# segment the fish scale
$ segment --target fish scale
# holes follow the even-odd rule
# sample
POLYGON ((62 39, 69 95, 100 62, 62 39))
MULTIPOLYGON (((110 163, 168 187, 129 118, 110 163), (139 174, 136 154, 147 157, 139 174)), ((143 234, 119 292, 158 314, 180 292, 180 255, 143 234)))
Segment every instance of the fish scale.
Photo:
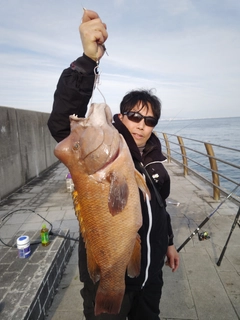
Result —
POLYGON ((95 302, 95 315, 103 313, 117 314, 120 310, 125 290, 125 279, 126 271, 130 277, 136 277, 140 274, 141 252, 141 246, 138 231, 142 224, 142 218, 139 192, 139 188, 146 194, 150 195, 144 179, 134 166, 129 150, 125 141, 111 123, 110 108, 104 104, 92 104, 87 118, 70 117, 71 125, 71 131, 69 136, 58 144, 55 149, 55 154, 68 168, 71 174, 75 188, 73 199, 76 215, 78 219, 82 236, 85 243, 89 275, 94 283, 99 281, 95 302))

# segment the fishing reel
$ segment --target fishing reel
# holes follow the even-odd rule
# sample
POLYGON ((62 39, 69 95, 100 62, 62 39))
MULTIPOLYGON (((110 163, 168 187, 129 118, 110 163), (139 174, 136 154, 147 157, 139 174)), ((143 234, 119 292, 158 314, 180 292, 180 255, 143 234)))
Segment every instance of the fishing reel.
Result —
POLYGON ((211 238, 210 237, 208 233, 209 232, 203 231, 205 232, 198 233, 199 242, 200 241, 206 240, 211 238))

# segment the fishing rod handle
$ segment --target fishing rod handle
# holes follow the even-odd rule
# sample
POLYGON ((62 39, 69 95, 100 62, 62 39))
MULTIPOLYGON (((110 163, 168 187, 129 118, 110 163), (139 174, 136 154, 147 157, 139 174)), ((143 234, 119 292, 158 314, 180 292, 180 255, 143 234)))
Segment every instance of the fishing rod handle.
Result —
POLYGON ((222 260, 224 255, 227 248, 228 243, 235 228, 240 215, 240 206, 237 213, 237 214, 233 223, 228 237, 224 247, 219 258, 219 259, 216 264, 218 265, 216 266, 220 266, 222 260))
POLYGON ((225 253, 227 246, 226 244, 223 249, 219 258, 219 259, 216 264, 218 265, 216 266, 220 266, 221 264, 221 262, 225 253))

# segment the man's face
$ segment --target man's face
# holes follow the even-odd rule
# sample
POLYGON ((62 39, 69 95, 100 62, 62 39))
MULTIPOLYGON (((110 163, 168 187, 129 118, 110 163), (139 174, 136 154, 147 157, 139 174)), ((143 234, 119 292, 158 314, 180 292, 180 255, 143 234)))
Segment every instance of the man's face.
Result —
MULTIPOLYGON (((128 119, 127 115, 118 114, 119 118, 127 128, 131 134, 134 139, 134 140, 138 147, 143 147, 145 146, 147 141, 150 137, 154 127, 148 126, 145 123, 144 119, 142 118, 140 122, 138 123, 132 121, 128 119)), ((146 107, 142 108, 142 104, 139 104, 134 107, 131 111, 132 112, 139 112, 141 115, 146 116, 154 117, 153 114, 152 109, 150 105, 149 106, 148 111, 146 107)))

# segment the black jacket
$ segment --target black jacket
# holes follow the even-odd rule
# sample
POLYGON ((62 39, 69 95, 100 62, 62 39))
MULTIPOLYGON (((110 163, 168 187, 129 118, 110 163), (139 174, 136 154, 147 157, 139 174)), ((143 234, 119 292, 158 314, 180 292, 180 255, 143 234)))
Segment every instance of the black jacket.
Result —
MULTIPOLYGON (((147 281, 154 281, 161 270, 168 245, 173 245, 173 235, 171 225, 170 217, 165 208, 166 204, 165 200, 169 196, 170 190, 170 179, 168 174, 161 162, 166 159, 162 154, 160 141, 153 132, 147 143, 142 155, 129 131, 116 115, 114 117, 114 125, 126 140, 136 167, 142 163, 152 178, 151 184, 147 179, 148 186, 151 193, 150 210, 140 191, 140 194, 143 218, 143 224, 140 230, 142 254, 141 259, 141 273, 139 277, 132 279, 126 276, 126 289, 139 289, 147 281), (152 186, 153 183, 160 194, 164 205, 160 206, 152 186)), ((64 70, 59 80, 54 96, 53 108, 48 123, 49 130, 54 138, 59 142, 69 135, 70 129, 69 115, 74 114, 84 118, 87 109, 87 105, 91 97, 95 77, 93 69, 97 66, 94 61, 84 55, 72 63, 70 67, 64 70)), ((80 275, 81 281, 86 281, 89 279, 86 262, 86 254, 82 238, 80 237, 79 253, 80 275)))

